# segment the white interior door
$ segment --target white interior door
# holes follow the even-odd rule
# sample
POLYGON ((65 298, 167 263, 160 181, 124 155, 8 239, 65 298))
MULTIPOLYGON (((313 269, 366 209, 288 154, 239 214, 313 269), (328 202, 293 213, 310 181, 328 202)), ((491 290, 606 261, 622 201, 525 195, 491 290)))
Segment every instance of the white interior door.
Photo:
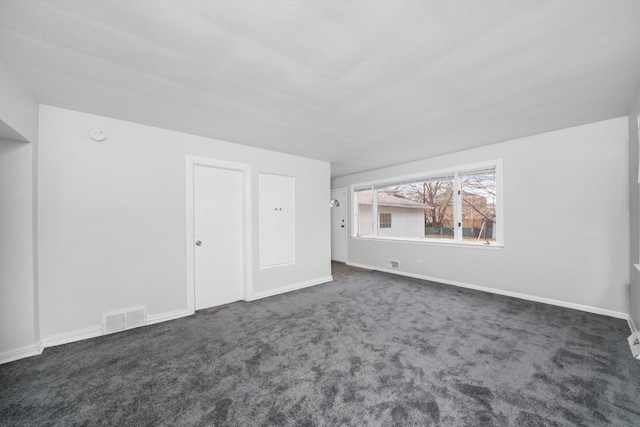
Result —
POLYGON ((225 304, 243 299, 244 278, 243 241, 244 243, 243 212, 243 171, 195 165, 193 178, 194 188, 194 252, 195 306, 196 310, 225 304))
POLYGON ((331 211, 331 259, 340 262, 346 262, 346 241, 347 237, 346 208, 346 189, 337 189, 331 191, 331 203, 330 201, 331 211))

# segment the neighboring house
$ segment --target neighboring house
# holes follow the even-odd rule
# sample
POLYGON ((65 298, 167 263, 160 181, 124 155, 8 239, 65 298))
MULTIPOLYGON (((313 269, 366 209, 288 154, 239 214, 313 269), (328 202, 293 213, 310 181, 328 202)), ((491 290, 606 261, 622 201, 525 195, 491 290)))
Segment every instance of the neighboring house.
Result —
MULTIPOLYGON (((430 205, 380 192, 378 196, 378 215, 379 227, 378 236, 382 237, 437 238, 453 238, 453 208, 446 211, 442 228, 430 228, 425 226, 425 212, 434 209, 430 205)), ((464 192, 462 212, 462 224, 464 237, 472 239, 477 238, 479 234, 489 239, 493 238, 493 226, 495 218, 495 205, 492 199, 469 192, 464 192)), ((374 227, 372 207, 372 191, 362 191, 357 193, 358 205, 358 226, 357 235, 362 236, 372 236, 374 227)))
POLYGON ((496 211, 495 198, 483 196, 469 192, 464 192, 463 196, 462 213, 462 224, 464 237, 469 238, 475 238, 479 236, 488 239, 496 238, 493 234, 496 211))
POLYGON ((463 197, 462 213, 463 227, 468 228, 481 228, 484 222, 491 227, 495 218, 495 199, 480 195, 468 192, 464 192, 463 197))
MULTIPOLYGON (((382 192, 378 194, 378 207, 379 225, 378 236, 385 237, 407 237, 424 238, 424 218, 425 210, 430 209, 430 206, 422 203, 386 194, 382 192)), ((362 191, 357 193, 358 203, 358 235, 363 236, 372 236, 373 230, 372 191, 362 191)))
MULTIPOLYGON (((463 191, 462 214, 462 222, 463 234, 465 238, 477 238, 479 234, 490 239, 493 238, 493 228, 496 214, 495 197, 489 197, 467 191, 463 191)), ((442 223, 442 227, 431 227, 429 223, 425 223, 425 229, 426 237, 431 238, 453 237, 454 229, 453 207, 451 206, 445 211, 442 223)), ((445 201, 448 198, 446 194, 442 196, 445 201)))

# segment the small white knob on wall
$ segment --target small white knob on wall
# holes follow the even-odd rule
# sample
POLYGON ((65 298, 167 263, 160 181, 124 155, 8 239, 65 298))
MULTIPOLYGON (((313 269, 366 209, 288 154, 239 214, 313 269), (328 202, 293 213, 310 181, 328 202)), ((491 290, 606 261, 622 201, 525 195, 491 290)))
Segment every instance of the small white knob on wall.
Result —
POLYGON ((106 133, 100 129, 92 129, 89 133, 91 138, 95 141, 96 141, 100 142, 105 140, 106 138, 106 133))

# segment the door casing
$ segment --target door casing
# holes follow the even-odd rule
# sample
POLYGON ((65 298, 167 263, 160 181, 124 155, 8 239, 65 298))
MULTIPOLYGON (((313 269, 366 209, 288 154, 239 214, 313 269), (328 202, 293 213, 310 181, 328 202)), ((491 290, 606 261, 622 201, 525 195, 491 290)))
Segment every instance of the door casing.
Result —
POLYGON ((202 157, 186 155, 186 242, 187 292, 186 296, 187 310, 191 313, 195 312, 195 234, 194 207, 194 166, 200 166, 242 171, 243 187, 243 237, 243 265, 243 299, 248 300, 252 294, 252 238, 251 215, 251 187, 252 179, 251 166, 246 164, 202 157))

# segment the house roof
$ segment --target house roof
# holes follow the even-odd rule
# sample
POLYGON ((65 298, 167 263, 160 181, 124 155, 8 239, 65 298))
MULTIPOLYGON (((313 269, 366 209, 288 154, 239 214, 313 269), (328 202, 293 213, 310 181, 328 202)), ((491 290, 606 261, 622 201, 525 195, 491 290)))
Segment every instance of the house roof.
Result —
MULTIPOLYGON (((429 205, 415 201, 398 197, 380 192, 378 195, 378 205, 381 206, 418 209, 431 209, 429 205)), ((358 192, 358 203, 364 205, 372 205, 372 192, 368 191, 358 192)))

